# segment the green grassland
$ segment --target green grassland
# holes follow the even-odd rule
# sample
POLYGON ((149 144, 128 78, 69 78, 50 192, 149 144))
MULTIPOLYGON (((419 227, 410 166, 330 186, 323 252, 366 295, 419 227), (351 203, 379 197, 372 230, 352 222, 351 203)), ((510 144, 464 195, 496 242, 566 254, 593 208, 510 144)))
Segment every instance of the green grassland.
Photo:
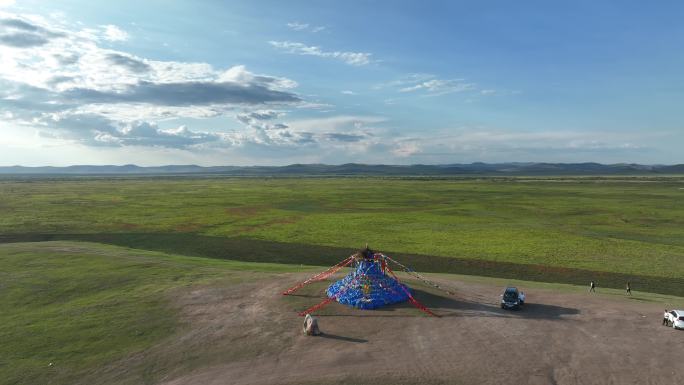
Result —
POLYGON ((327 266, 344 257, 348 250, 369 243, 372 247, 409 258, 415 269, 576 283, 596 279, 605 286, 619 287, 630 279, 638 284, 634 289, 684 294, 684 179, 674 178, 557 178, 536 179, 516 178, 462 179, 305 178, 159 178, 119 179, 78 178, 59 180, 30 179, 0 181, 0 233, 5 240, 82 239, 194 255, 327 266))
MULTIPOLYGON (((244 345, 223 344, 222 350, 214 346, 202 345, 201 349, 183 339, 186 326, 173 299, 203 287, 217 288, 223 297, 235 297, 239 286, 272 282, 286 272, 307 270, 299 266, 231 261, 174 255, 93 243, 57 241, 34 243, 9 243, 0 245, 0 384, 97 384, 101 383, 138 384, 156 383, 161 378, 184 373, 198 366, 235 359, 234 353, 251 357, 257 354, 244 345)), ((527 289, 540 288, 571 292, 587 291, 584 287, 465 276, 441 275, 446 278, 500 285, 517 284, 527 289)), ((661 303, 668 307, 684 305, 684 298, 637 292, 628 299, 661 303)), ((316 302, 312 297, 291 296, 283 299, 283 307, 301 310, 316 302)), ((322 282, 308 287, 303 291, 315 297, 321 293, 326 283, 322 282)), ((624 299, 624 292, 601 288, 600 295, 618 295, 624 299)), ((408 280, 413 287, 429 292, 429 288, 415 281, 408 280)), ((423 316, 407 304, 406 315, 423 316)), ((266 336, 266 343, 273 344, 272 336, 266 336)), ((418 297, 430 306, 429 298, 418 297)))
MULTIPOLYGON (((277 273, 294 270, 292 265, 259 264, 188 257, 88 243, 66 242, 46 242, 42 243, 13 243, 0 245, 0 384, 73 384, 78 382, 88 373, 109 363, 144 350, 172 334, 181 325, 169 299, 174 290, 192 286, 219 282, 226 286, 246 280, 255 280, 277 273)), ((127 373, 133 383, 140 383, 153 374, 145 372, 146 363, 131 366, 140 370, 127 373)), ((130 383, 121 378, 116 383, 130 383)))

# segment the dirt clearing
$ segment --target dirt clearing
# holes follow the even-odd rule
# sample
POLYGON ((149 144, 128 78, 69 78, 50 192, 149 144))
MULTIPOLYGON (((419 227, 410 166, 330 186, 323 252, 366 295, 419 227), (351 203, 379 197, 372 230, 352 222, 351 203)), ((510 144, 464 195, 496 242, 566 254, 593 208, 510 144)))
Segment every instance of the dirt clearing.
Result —
POLYGON ((177 300, 188 326, 187 338, 167 348, 184 350, 186 345, 215 352, 214 358, 197 364, 193 370, 184 374, 170 372, 163 381, 164 385, 277 384, 325 383, 330 384, 628 384, 674 383, 684 377, 684 332, 660 326, 663 305, 638 300, 601 295, 559 292, 548 289, 525 289, 528 302, 521 311, 506 311, 499 308, 498 299, 503 287, 491 285, 439 280, 459 290, 453 298, 430 290, 415 282, 409 282, 416 291, 416 298, 432 308, 441 318, 429 317, 407 304, 374 311, 354 310, 335 303, 317 314, 323 337, 307 337, 301 334, 301 318, 295 313, 320 301, 324 283, 302 289, 297 296, 284 297, 279 293, 302 276, 289 275, 265 284, 245 286, 240 295, 217 289, 191 292, 177 300))

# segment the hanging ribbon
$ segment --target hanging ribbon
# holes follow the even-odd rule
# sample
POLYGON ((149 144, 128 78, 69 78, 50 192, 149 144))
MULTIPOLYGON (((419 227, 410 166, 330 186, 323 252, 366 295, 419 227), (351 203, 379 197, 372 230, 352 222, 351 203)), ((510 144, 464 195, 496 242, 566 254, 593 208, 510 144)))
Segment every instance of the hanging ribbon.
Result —
POLYGON ((383 254, 383 257, 389 260, 399 266, 408 274, 420 280, 426 284, 434 287, 450 295, 454 295, 456 294, 452 291, 442 287, 439 285, 425 278, 421 275, 409 268, 397 261, 383 254))
POLYGON ((287 290, 282 293, 284 295, 289 295, 306 285, 313 282, 324 280, 332 275, 342 268, 348 265, 354 261, 353 257, 349 257, 325 271, 309 278, 309 279, 299 283, 293 287, 287 290))
POLYGON ((399 284, 399 285, 402 289, 407 295, 409 299, 410 302, 419 309, 428 314, 438 318, 441 317, 431 311, 426 307, 418 301, 417 301, 400 281, 396 275, 391 269, 392 268, 387 267, 388 271, 394 278, 399 284))

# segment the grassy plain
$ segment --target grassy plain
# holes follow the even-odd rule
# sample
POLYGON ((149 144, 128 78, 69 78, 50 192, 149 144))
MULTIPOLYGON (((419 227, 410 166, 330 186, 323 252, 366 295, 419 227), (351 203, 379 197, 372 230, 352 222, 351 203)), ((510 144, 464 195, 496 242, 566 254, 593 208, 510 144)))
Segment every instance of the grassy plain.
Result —
POLYGON ((326 265, 343 258, 348 250, 366 244, 386 252, 412 256, 408 259, 420 270, 503 276, 549 281, 584 282, 597 277, 600 284, 618 287, 630 278, 646 290, 667 292, 680 285, 684 272, 684 179, 676 178, 523 178, 451 179, 309 178, 174 178, 102 179, 92 178, 7 180, 0 183, 0 233, 7 239, 82 239, 189 254, 252 260, 326 265))
MULTIPOLYGON (((112 362, 145 350, 173 333, 179 326, 179 319, 170 301, 174 291, 192 286, 219 283, 225 286, 260 279, 276 273, 292 271, 294 267, 290 265, 261 264, 188 257, 138 250, 123 249, 115 246, 75 242, 46 242, 42 243, 13 243, 0 245, 0 354, 0 384, 77 384, 87 374, 112 362)), ((160 375, 149 370, 154 367, 153 362, 130 366, 139 370, 129 371, 128 376, 137 379, 134 383, 160 375)), ((122 377, 116 383, 126 383, 122 377)))
MULTIPOLYGON (((232 332, 237 339, 222 337, 220 344, 209 337, 196 334, 193 330, 201 327, 203 313, 208 312, 212 323, 207 330, 216 330, 235 321, 221 317, 247 317, 251 308, 242 309, 238 304, 249 304, 261 308, 244 292, 260 286, 269 287, 265 297, 280 304, 276 311, 288 311, 301 310, 316 303, 326 284, 322 282, 303 289, 304 296, 279 297, 276 290, 286 287, 292 276, 280 281, 283 273, 304 270, 300 266, 241 262, 182 256, 92 243, 59 241, 34 243, 7 243, 0 246, 0 384, 149 384, 188 373, 197 368, 255 357, 282 338, 280 329, 296 331, 289 321, 284 325, 278 324, 277 317, 262 308, 258 319, 267 320, 275 335, 268 334, 253 325, 232 332), (185 311, 197 308, 195 321, 185 320, 179 298, 192 298, 185 311), (227 308, 212 315, 210 309, 227 308)), ((466 276, 435 274, 436 278, 499 286, 513 283, 531 291, 537 288, 569 293, 587 291, 584 287, 466 276)), ((661 303, 663 307, 682 306, 684 298, 639 292, 628 298, 621 291, 601 288, 598 295, 615 297, 622 301, 661 303)), ((391 314, 402 313, 406 317, 424 316, 407 304, 391 314)), ((408 280, 415 289, 430 290, 417 282, 408 280)), ((420 300, 431 306, 430 297, 421 292, 420 300)), ((342 310, 330 307, 321 311, 322 315, 342 310)))

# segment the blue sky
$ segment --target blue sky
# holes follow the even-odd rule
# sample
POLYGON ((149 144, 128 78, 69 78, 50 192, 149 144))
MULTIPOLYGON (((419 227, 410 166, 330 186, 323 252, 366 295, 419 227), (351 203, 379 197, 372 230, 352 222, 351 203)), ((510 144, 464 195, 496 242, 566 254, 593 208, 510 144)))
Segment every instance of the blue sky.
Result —
POLYGON ((416 1, 121 1, 113 2, 0 0, 0 165, 134 164, 273 165, 296 163, 457 163, 510 161, 684 163, 682 115, 684 96, 683 3, 664 1, 657 5, 639 1, 510 2, 416 1))

